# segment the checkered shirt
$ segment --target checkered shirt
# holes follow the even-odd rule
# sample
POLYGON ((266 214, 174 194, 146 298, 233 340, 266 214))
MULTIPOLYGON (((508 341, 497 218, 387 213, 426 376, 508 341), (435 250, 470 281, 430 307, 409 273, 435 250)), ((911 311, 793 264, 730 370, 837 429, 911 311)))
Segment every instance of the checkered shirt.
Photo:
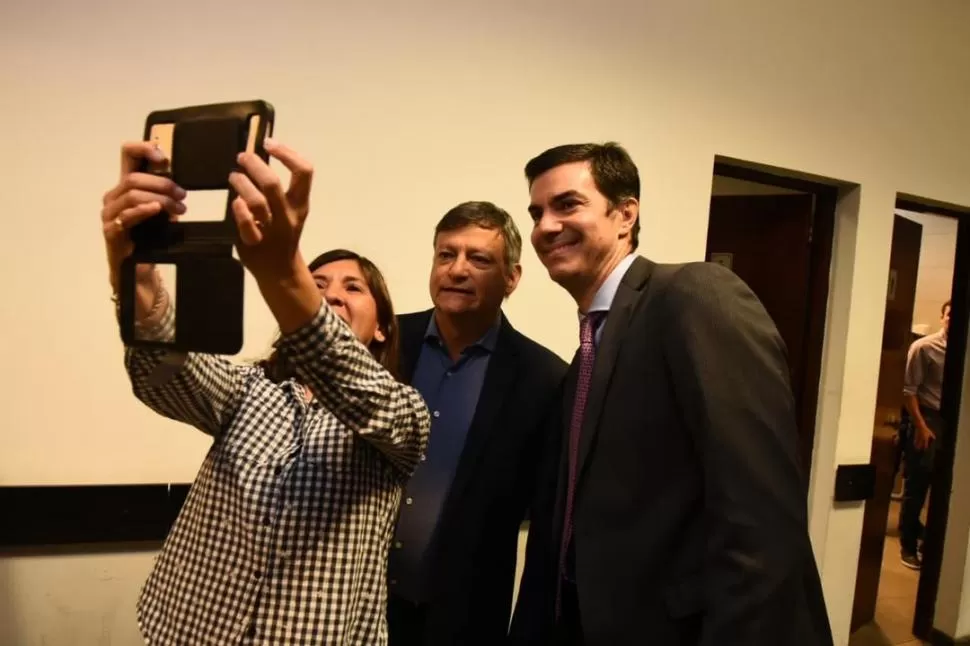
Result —
MULTIPOLYGON (((295 369, 299 380, 275 384, 256 367, 235 365, 222 357, 195 353, 177 354, 158 349, 126 348, 125 361, 136 397, 158 413, 194 426, 215 438, 181 511, 166 540, 137 602, 137 618, 146 643, 170 646, 250 644, 297 645, 386 645, 386 562, 402 488, 426 449, 430 424, 427 408, 417 391, 396 381, 355 337, 347 325, 324 303, 312 322, 280 340, 277 347, 295 369), (313 390, 314 398, 307 401, 301 383, 313 390)), ((148 333, 154 338, 173 338, 175 313, 166 296, 160 320, 148 333)))

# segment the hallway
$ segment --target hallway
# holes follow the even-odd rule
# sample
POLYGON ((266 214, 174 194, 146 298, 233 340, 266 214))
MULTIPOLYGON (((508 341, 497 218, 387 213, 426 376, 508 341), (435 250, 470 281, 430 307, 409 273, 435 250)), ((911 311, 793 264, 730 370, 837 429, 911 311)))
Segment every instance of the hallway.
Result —
POLYGON ((850 637, 849 646, 920 646, 928 643, 917 638, 911 633, 919 576, 919 572, 911 570, 901 564, 899 540, 897 527, 900 508, 900 501, 892 500, 890 507, 876 610, 876 621, 861 628, 850 637))

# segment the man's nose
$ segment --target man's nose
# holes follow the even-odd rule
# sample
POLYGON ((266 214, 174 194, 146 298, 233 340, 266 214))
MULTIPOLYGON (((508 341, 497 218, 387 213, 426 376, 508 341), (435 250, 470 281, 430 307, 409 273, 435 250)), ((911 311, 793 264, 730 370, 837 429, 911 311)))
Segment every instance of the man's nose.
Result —
POLYGON ((545 236, 559 234, 562 230, 562 225, 558 218, 554 217, 548 213, 544 213, 535 220, 534 221, 534 231, 539 234, 545 236))
POLYGON ((464 254, 460 254, 455 257, 453 262, 449 265, 448 270, 449 275, 454 278, 465 277, 468 275, 468 261, 464 254))

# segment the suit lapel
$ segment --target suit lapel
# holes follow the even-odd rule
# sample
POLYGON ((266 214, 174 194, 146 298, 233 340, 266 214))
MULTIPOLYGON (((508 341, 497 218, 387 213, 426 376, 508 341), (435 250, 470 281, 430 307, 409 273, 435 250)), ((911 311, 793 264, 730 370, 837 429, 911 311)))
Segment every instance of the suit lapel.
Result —
POLYGON ((592 448, 599 426, 599 421, 624 335, 628 327, 633 309, 641 294, 654 266, 651 262, 639 256, 629 268, 618 288, 610 308, 595 359, 580 438, 577 471, 577 483, 582 476, 583 469, 592 448))
POLYGON ((553 516, 555 532, 554 533, 556 544, 553 548, 558 549, 558 540, 563 528, 566 491, 566 484, 568 480, 569 427, 578 379, 579 351, 577 350, 571 362, 565 378, 563 395, 561 420, 563 420, 562 437, 557 463, 557 486, 553 516))
POLYGON ((401 348, 401 380, 405 383, 411 384, 430 320, 434 310, 426 310, 426 311, 409 314, 398 317, 401 348))
POLYGON ((505 407, 506 401, 512 390, 518 370, 518 349, 515 339, 516 333, 503 313, 495 348, 489 361, 483 385, 466 439, 448 498, 450 504, 457 504, 481 459, 487 441, 495 432, 499 415, 510 413, 505 407))

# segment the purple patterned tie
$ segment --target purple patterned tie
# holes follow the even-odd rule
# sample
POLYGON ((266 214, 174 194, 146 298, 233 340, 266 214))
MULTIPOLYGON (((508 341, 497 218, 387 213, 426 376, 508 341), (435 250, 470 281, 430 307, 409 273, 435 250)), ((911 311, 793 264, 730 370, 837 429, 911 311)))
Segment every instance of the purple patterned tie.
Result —
POLYGON ((569 452, 568 481, 562 538, 560 547, 556 602, 556 616, 559 617, 561 612, 561 586, 566 573, 566 557, 573 530, 573 520, 572 516, 578 463, 578 456, 581 431, 594 362, 595 354, 594 336, 597 325, 606 312, 591 312, 582 319, 580 326, 580 358, 578 376, 569 432, 569 452))

